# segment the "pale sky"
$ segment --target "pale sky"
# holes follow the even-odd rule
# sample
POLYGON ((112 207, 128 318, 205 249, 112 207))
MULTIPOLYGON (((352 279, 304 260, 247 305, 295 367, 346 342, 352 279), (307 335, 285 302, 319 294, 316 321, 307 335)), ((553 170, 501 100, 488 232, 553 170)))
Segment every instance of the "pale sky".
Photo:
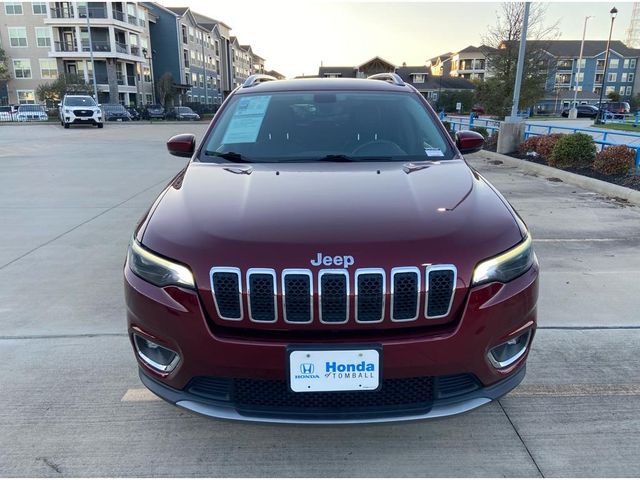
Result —
MULTIPOLYGON (((287 76, 317 74, 321 61, 327 66, 356 66, 377 55, 395 64, 424 65, 426 60, 444 52, 459 50, 469 45, 479 45, 484 31, 494 23, 500 4, 495 2, 431 2, 423 1, 405 2, 302 0, 293 1, 285 0, 161 0, 165 6, 185 6, 228 24, 242 44, 250 44, 256 53, 267 59, 266 69, 274 69, 287 76)), ((560 19, 561 40, 581 39, 585 15, 595 16, 588 22, 587 39, 607 40, 610 23, 609 10, 615 5, 619 12, 614 23, 613 38, 624 41, 631 17, 633 3, 619 1, 610 3, 581 1, 577 2, 548 2, 547 23, 560 19)))

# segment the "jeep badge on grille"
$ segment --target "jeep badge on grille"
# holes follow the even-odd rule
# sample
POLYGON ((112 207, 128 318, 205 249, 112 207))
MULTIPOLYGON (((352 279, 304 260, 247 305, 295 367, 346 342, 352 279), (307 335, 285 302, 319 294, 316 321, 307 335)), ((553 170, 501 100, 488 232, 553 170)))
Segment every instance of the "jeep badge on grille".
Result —
POLYGON ((317 253, 317 258, 310 261, 311 265, 316 266, 324 265, 325 266, 329 266, 333 265, 338 266, 344 266, 344 268, 347 268, 355 263, 354 257, 349 255, 339 256, 341 255, 334 256, 324 255, 320 252, 317 253))

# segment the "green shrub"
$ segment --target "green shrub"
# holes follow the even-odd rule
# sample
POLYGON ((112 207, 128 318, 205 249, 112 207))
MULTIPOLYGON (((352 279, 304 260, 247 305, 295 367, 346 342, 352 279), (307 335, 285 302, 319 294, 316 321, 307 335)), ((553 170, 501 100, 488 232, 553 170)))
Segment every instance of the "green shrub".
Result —
POLYGON ((558 139, 548 160, 549 165, 559 168, 574 167, 588 167, 592 165, 596 154, 596 147, 592 137, 590 135, 582 133, 574 133, 558 139))
POLYGON ((617 145, 604 148, 599 152, 598 152, 593 163, 593 169, 598 172, 604 175, 623 175, 628 173, 633 168, 635 159, 635 150, 622 145, 617 145))
POLYGON ((535 151, 549 163, 553 151, 556 144, 561 138, 566 137, 566 134, 558 133, 546 135, 539 137, 537 145, 535 151))
POLYGON ((518 145, 518 153, 525 155, 529 152, 536 152, 537 154, 537 149, 539 141, 542 137, 538 136, 531 136, 518 145))
POLYGON ((488 139, 489 135, 488 131, 485 127, 479 126, 474 127, 470 128, 470 130, 481 134, 484 137, 485 141, 488 139))

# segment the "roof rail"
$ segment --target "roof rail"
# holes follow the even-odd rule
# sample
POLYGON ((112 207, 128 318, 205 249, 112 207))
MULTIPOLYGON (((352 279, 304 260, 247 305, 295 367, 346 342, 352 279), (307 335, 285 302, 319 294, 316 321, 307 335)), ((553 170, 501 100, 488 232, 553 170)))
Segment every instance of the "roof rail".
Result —
POLYGON ((253 74, 248 77, 243 84, 242 87, 245 88, 251 87, 257 84, 269 81, 276 81, 277 79, 273 76, 262 74, 253 74))
POLYGON ((380 73, 367 77, 367 79, 380 80, 388 82, 398 86, 405 86, 405 83, 399 75, 395 73, 380 73))

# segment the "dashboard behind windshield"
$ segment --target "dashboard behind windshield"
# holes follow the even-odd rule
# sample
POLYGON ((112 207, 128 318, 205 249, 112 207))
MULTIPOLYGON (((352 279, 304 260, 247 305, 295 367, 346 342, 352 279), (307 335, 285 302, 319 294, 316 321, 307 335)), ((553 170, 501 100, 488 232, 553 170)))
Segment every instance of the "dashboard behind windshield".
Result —
POLYGON ((401 161, 442 160, 451 159, 454 153, 433 117, 415 95, 390 92, 354 92, 319 91, 315 92, 272 92, 264 94, 237 95, 229 101, 206 141, 201 161, 219 162, 223 158, 229 161, 258 162, 298 162, 326 160, 343 161, 366 161, 370 160, 401 161))

